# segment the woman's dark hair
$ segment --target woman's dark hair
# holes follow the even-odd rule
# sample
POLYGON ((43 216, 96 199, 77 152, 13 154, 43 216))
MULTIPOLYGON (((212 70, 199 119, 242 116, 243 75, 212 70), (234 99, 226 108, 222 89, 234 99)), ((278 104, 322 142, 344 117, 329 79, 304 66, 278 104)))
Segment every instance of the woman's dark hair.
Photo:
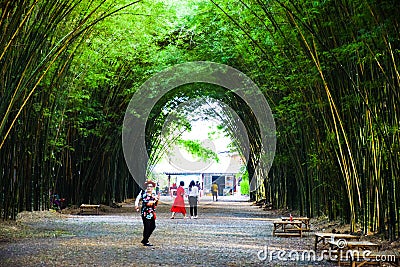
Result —
POLYGON ((184 186, 184 181, 180 181, 180 186, 184 186))
POLYGON ((192 180, 189 185, 190 188, 194 186, 195 186, 195 184, 194 180, 192 180))

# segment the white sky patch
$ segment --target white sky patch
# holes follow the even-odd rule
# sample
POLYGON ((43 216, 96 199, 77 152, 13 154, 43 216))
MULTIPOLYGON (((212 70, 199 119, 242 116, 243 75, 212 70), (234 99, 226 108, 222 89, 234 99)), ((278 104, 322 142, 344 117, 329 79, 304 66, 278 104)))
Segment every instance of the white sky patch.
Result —
MULTIPOLYGON (((231 159, 229 151, 229 144, 231 143, 231 139, 227 137, 221 132, 215 134, 211 134, 217 130, 217 122, 209 120, 205 121, 199 120, 191 122, 192 127, 192 131, 183 132, 182 139, 187 140, 197 140, 203 143, 205 147, 213 150, 217 154, 220 161, 217 163, 213 161, 206 165, 207 168, 197 171, 202 172, 222 172, 228 168, 231 163, 231 159), (210 133, 214 139, 210 140, 209 138, 210 133)), ((154 167, 154 172, 158 173, 169 172, 184 172, 186 171, 179 168, 180 163, 175 161, 177 159, 173 159, 174 163, 170 164, 171 159, 169 157, 165 157, 154 167)), ((183 148, 175 147, 177 148, 171 147, 168 152, 174 154, 174 149, 179 149, 179 153, 183 156, 186 161, 196 162, 199 160, 196 159, 188 152, 183 148)))

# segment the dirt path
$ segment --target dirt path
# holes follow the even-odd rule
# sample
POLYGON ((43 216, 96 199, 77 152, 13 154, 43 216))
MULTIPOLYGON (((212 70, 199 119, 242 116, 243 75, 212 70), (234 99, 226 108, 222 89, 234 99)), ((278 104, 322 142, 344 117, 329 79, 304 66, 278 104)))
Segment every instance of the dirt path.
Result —
POLYGON ((280 216, 271 212, 267 212, 244 201, 234 201, 230 199, 221 199, 217 202, 213 202, 208 198, 203 198, 200 207, 198 219, 184 220, 178 214, 174 220, 169 219, 170 199, 166 196, 158 207, 157 220, 157 227, 150 240, 156 246, 152 247, 143 247, 140 243, 142 232, 142 221, 137 213, 133 213, 133 206, 127 207, 132 212, 126 213, 94 215, 62 215, 56 214, 32 219, 24 218, 20 219, 26 230, 35 233, 28 238, 4 239, 0 243, 0 266, 157 266, 303 266, 316 265, 327 266, 334 266, 326 261, 285 261, 266 258, 264 251, 267 247, 269 251, 279 249, 300 251, 313 249, 313 235, 300 238, 280 238, 272 236, 272 219, 280 216))

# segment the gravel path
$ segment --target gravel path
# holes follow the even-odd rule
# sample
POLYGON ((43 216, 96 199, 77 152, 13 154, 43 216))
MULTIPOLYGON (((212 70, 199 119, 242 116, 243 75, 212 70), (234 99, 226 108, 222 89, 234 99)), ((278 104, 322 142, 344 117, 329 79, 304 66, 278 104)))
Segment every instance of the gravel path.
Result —
POLYGON ((150 239, 155 247, 143 247, 140 243, 142 232, 142 222, 138 213, 134 213, 132 206, 125 207, 133 212, 126 213, 93 215, 60 215, 54 213, 50 216, 21 220, 21 223, 36 234, 27 238, 0 240, 0 266, 158 266, 312 266, 316 265, 325 266, 335 266, 326 261, 290 261, 280 260, 275 257, 271 260, 264 252, 282 249, 288 252, 292 250, 300 252, 313 249, 313 234, 300 238, 281 238, 272 236, 272 220, 280 216, 272 211, 265 211, 243 200, 237 200, 227 197, 214 202, 209 198, 205 197, 201 199, 198 219, 184 219, 178 213, 175 220, 169 219, 171 202, 170 197, 163 197, 157 213, 156 229, 150 239))

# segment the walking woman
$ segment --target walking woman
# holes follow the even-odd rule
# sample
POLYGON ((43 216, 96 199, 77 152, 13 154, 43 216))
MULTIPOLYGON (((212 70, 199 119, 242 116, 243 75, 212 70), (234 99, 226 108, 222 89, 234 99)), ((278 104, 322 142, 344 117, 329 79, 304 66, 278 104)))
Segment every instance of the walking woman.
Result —
POLYGON ((199 190, 198 186, 196 186, 195 182, 192 180, 189 185, 189 191, 188 196, 190 208, 190 218, 198 219, 197 218, 197 209, 199 194, 199 190))
POLYGON ((182 181, 180 181, 180 185, 177 189, 176 193, 176 197, 173 204, 171 208, 172 216, 171 214, 171 219, 174 219, 175 213, 182 213, 185 219, 187 218, 186 215, 186 210, 184 200, 185 191, 183 187, 184 186, 184 182, 182 181))
POLYGON ((139 201, 142 200, 142 206, 140 210, 144 228, 143 233, 143 238, 141 242, 144 246, 154 246, 149 242, 149 238, 153 232, 156 227, 155 223, 156 217, 155 209, 158 203, 159 197, 153 193, 153 188, 155 187, 155 183, 149 180, 145 182, 146 191, 144 193, 143 189, 136 198, 135 203, 135 208, 139 213, 139 201))

